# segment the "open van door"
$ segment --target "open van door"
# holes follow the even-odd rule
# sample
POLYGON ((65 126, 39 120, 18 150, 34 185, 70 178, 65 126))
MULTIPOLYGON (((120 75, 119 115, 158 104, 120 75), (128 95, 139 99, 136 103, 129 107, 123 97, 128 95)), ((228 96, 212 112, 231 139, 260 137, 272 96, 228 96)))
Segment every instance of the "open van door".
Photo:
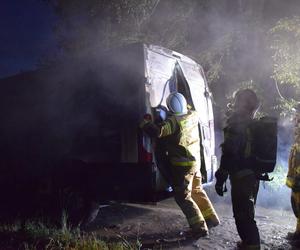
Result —
MULTIPOLYGON (((214 154, 215 150, 214 127, 213 114, 211 96, 201 67, 191 59, 178 53, 156 46, 149 46, 145 48, 146 68, 148 83, 146 87, 146 91, 149 97, 149 104, 152 109, 159 105, 163 105, 166 106, 166 99, 170 92, 178 91, 183 94, 186 98, 189 105, 200 114, 199 125, 199 136, 201 142, 199 146, 199 154, 195 156, 197 160, 201 162, 201 171, 203 175, 203 183, 210 183, 213 181, 214 173, 217 167, 216 164, 216 158, 214 154)), ((160 172, 157 170, 156 187, 157 192, 167 188, 161 180, 160 172)), ((159 162, 155 162, 157 168, 160 169, 159 162)))
POLYGON ((212 104, 211 95, 201 66, 192 61, 193 62, 183 61, 179 61, 180 68, 182 71, 184 77, 187 81, 194 109, 199 113, 199 125, 201 140, 201 172, 205 174, 204 183, 208 184, 213 181, 214 175, 217 168, 217 162, 215 154, 215 144, 214 125, 214 121, 212 104))

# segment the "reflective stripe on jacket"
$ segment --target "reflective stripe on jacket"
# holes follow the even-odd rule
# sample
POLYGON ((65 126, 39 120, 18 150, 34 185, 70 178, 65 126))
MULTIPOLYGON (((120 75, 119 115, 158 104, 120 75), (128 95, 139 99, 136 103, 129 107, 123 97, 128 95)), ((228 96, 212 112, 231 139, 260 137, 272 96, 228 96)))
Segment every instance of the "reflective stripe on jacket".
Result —
POLYGON ((193 155, 197 153, 199 148, 200 141, 199 136, 198 121, 199 123, 197 112, 193 111, 189 111, 189 113, 182 116, 178 116, 172 115, 162 124, 159 137, 166 137, 167 149, 170 160, 173 165, 184 166, 190 166, 194 164, 196 160, 193 155))

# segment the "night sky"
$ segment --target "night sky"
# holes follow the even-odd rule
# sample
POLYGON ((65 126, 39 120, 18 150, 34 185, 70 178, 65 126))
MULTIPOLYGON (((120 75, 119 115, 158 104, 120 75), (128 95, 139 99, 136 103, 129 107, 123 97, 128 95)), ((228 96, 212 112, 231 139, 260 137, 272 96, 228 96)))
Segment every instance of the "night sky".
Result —
POLYGON ((34 69, 39 59, 43 56, 56 50, 55 38, 52 30, 56 20, 53 12, 49 6, 41 0, 1 0, 0 7, 0 78, 19 73, 19 72, 34 69))

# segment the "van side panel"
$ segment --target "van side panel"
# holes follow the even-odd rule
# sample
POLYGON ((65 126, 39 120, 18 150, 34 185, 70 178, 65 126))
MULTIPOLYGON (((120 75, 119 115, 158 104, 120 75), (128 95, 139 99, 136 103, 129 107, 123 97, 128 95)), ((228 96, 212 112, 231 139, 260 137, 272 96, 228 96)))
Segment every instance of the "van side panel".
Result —
POLYGON ((7 175, 1 176, 7 180, 3 185, 9 190, 8 182, 15 186, 13 179, 16 174, 22 183, 29 183, 53 176, 55 171, 55 180, 62 180, 63 184, 82 178, 77 184, 82 188, 91 184, 90 179, 84 177, 87 170, 94 168, 93 181, 101 183, 104 179, 111 196, 113 192, 122 193, 123 197, 117 197, 126 200, 129 196, 146 200, 152 200, 150 196, 153 185, 151 166, 141 166, 137 164, 137 131, 138 125, 145 111, 145 89, 144 48, 142 44, 135 44, 127 47, 106 52, 82 57, 54 67, 20 74, 0 80, 1 90, 0 97, 0 132, 1 136, 0 147, 1 168, 9 168, 7 175), (132 194, 134 183, 139 184, 140 188, 136 187, 136 194, 132 194))

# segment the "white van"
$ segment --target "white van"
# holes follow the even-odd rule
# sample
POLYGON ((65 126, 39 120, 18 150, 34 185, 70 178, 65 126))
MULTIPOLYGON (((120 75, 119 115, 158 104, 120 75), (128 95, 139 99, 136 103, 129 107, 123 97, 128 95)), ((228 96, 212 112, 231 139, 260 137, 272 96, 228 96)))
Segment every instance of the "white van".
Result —
MULTIPOLYGON (((170 92, 177 91, 185 96, 189 105, 200 114, 199 125, 200 139, 199 154, 194 156, 201 164, 204 182, 212 183, 217 165, 215 151, 214 121, 211 96, 202 68, 194 61, 186 56, 158 46, 137 43, 103 53, 97 51, 54 67, 23 73, 0 80, 1 92, 0 104, 1 120, 0 132, 1 136, 0 147, 0 156, 3 161, 17 161, 24 174, 26 168, 41 167, 50 166, 49 162, 59 162, 59 169, 63 169, 67 161, 68 171, 61 171, 63 181, 92 187, 99 191, 104 200, 156 201, 170 194, 168 187, 161 176, 160 167, 150 138, 143 134, 138 125, 145 114, 154 114, 156 106, 166 105, 165 101, 170 92), (83 171, 90 173, 83 178, 83 171), (73 183, 72 179, 81 180, 73 183)), ((41 174, 46 171, 33 171, 41 174)))
MULTIPOLYGON (((215 153, 215 146, 214 123, 211 95, 205 77, 202 67, 193 60, 188 57, 178 53, 158 46, 150 45, 144 45, 145 64, 145 75, 146 77, 145 88, 147 95, 146 102, 147 112, 153 113, 153 108, 162 105, 166 106, 166 99, 170 92, 178 91, 185 96, 189 105, 192 109, 197 111, 200 115, 199 124, 199 131, 201 144, 199 146, 199 154, 195 156, 197 161, 201 161, 201 171, 203 175, 204 183, 209 184, 213 181, 215 172, 217 167, 217 163, 215 153)), ((155 156, 151 157, 153 150, 151 146, 151 140, 145 135, 143 135, 143 147, 145 154, 144 158, 154 162, 154 168, 156 168, 155 156)), ((160 177, 158 173, 157 179, 159 184, 160 177)))

